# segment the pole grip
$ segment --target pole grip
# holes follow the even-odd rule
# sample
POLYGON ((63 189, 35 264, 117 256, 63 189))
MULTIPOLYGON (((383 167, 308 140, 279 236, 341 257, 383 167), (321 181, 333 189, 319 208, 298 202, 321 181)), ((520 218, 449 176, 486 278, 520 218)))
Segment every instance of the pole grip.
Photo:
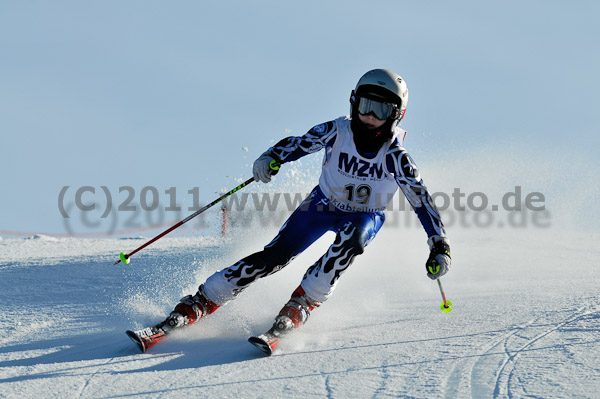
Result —
POLYGON ((271 175, 273 176, 277 174, 279 171, 281 164, 277 160, 273 159, 270 163, 269 166, 271 171, 271 175))

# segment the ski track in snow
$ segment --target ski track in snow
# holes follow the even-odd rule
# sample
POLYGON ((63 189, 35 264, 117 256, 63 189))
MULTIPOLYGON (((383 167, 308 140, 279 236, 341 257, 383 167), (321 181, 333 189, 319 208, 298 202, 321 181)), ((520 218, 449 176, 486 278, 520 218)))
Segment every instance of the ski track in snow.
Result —
MULTIPOLYGON (((232 246, 212 239, 170 238, 137 258, 129 266, 112 266, 116 254, 123 250, 123 240, 70 240, 3 240, 0 244, 0 309, 2 313, 0 347, 0 398, 46 397, 75 398, 174 397, 312 397, 335 398, 359 397, 444 398, 595 398, 600 382, 598 277, 587 273, 584 260, 599 255, 592 245, 596 237, 581 235, 559 241, 551 234, 528 241, 527 235, 497 236, 491 241, 465 233, 455 235, 454 269, 444 283, 455 310, 447 314, 439 312, 439 291, 422 271, 422 251, 407 252, 404 261, 389 255, 395 240, 383 234, 341 279, 335 295, 312 315, 309 323, 283 341, 273 356, 265 358, 246 342, 248 336, 266 329, 307 268, 327 247, 328 243, 317 244, 280 273, 260 281, 226 307, 191 328, 177 332, 145 354, 138 353, 123 331, 160 320, 180 297, 193 290, 214 270, 251 251, 252 244, 232 252, 232 246), (490 252, 505 253, 508 247, 513 252, 481 269, 478 260, 490 252), (543 275, 530 266, 531 259, 545 267, 543 275), (78 247, 86 249, 78 258, 72 255, 78 247)), ((418 246, 418 239, 407 238, 405 244, 418 246)))
MULTIPOLYGON (((557 324, 530 339, 519 348, 513 351, 508 349, 508 335, 503 344, 505 352, 505 359, 498 371, 494 388, 494 398, 506 396, 510 398, 520 396, 512 394, 511 387, 511 381, 515 378, 515 370, 519 357, 525 352, 534 344, 551 334, 568 325, 576 322, 588 316, 592 316, 592 319, 597 319, 599 313, 598 306, 594 306, 593 310, 585 310, 589 308, 588 306, 577 309, 573 315, 564 321, 557 324)), ((600 331, 597 327, 594 331, 600 331)))
MULTIPOLYGON (((506 328, 507 332, 503 333, 496 331, 488 333, 501 333, 473 354, 465 357, 473 359, 469 367, 462 367, 458 362, 452 370, 446 383, 446 398, 464 397, 468 393, 460 390, 460 378, 468 375, 469 379, 466 384, 471 398, 493 397, 500 398, 536 397, 541 398, 548 397, 547 394, 538 396, 529 394, 523 389, 523 385, 518 382, 519 377, 515 372, 520 356, 531 350, 537 350, 530 347, 552 334, 589 316, 594 321, 600 317, 600 310, 598 305, 588 305, 577 309, 568 317, 561 322, 542 324, 540 318, 533 319, 524 324, 506 328), (494 371, 494 378, 491 384, 481 380, 488 373, 494 368, 487 363, 496 363, 488 359, 495 357, 503 357, 502 361, 494 371), (510 344, 511 339, 521 334, 525 342, 514 349, 514 345, 510 344), (526 332, 537 328, 544 328, 541 332, 528 339, 526 332), (519 390, 523 392, 513 392, 519 390)), ((600 328, 596 327, 585 331, 600 331, 600 328)), ((584 344, 600 342, 600 338, 584 344)))

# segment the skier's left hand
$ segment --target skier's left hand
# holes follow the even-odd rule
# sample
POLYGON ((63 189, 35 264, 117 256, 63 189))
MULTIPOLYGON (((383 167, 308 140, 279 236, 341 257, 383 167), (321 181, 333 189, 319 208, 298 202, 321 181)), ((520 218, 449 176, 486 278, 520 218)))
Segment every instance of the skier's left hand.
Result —
POLYGON ((426 268, 428 277, 435 280, 447 273, 450 268, 451 264, 450 248, 448 238, 441 236, 433 236, 428 239, 428 244, 430 248, 430 254, 426 264, 426 268))

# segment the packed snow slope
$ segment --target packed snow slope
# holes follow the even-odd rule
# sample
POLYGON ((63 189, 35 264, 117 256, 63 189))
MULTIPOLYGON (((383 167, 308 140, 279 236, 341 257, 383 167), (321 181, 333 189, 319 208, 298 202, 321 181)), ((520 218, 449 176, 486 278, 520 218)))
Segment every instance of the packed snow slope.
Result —
POLYGON ((249 251, 258 249, 258 243, 240 248, 234 241, 209 238, 167 238, 133 259, 131 265, 113 265, 120 251, 137 246, 143 240, 97 240, 39 237, 35 239, 5 239, 1 241, 0 296, 1 321, 0 356, 0 397, 105 397, 407 397, 430 398, 538 397, 595 398, 600 387, 599 280, 592 264, 598 257, 597 235, 525 231, 508 234, 457 232, 454 237, 454 269, 443 281, 454 311, 441 313, 438 286, 425 277, 423 263, 426 251, 421 240, 393 230, 384 230, 341 280, 334 297, 311 315, 310 322, 284 340, 274 355, 267 359, 246 341, 249 336, 266 330, 301 278, 306 267, 324 251, 333 236, 323 238, 280 273, 260 281, 240 295, 238 299, 197 324, 170 337, 142 355, 123 333, 128 328, 145 326, 162 319, 183 294, 191 293, 216 268, 227 265, 249 251), (394 256, 400 246, 404 256, 394 256))
MULTIPOLYGON (((38 237, 0 240, 0 398, 232 397, 425 398, 595 398, 600 390, 600 279, 596 264, 600 254, 598 236, 563 222, 569 220, 579 227, 582 216, 568 213, 594 197, 570 191, 568 204, 556 201, 561 192, 542 182, 547 171, 549 183, 558 176, 547 163, 542 165, 536 179, 521 180, 522 165, 515 167, 516 179, 506 171, 494 177, 494 159, 488 159, 490 167, 473 169, 457 163, 429 177, 429 186, 452 193, 453 176, 481 175, 488 186, 461 186, 464 192, 484 191, 492 198, 519 183, 526 190, 549 187, 545 193, 552 220, 538 226, 510 223, 500 211, 492 217, 503 220, 484 227, 457 223, 457 214, 446 218, 452 246, 453 268, 443 280, 448 297, 454 304, 452 313, 441 313, 438 286, 426 277, 424 267, 428 252, 423 231, 395 221, 393 213, 379 235, 341 278, 334 296, 313 313, 307 324, 284 339, 273 356, 267 358, 247 342, 247 337, 266 330, 305 272, 331 244, 334 235, 326 235, 279 273, 256 282, 234 301, 193 326, 176 332, 143 355, 123 333, 127 329, 143 327, 161 321, 183 295, 190 294, 213 272, 260 248, 274 236, 280 222, 264 227, 236 226, 228 237, 165 237, 134 256, 130 265, 114 265, 119 253, 137 248, 145 239, 91 239, 38 237)), ((576 185, 584 191, 597 186, 576 185)))

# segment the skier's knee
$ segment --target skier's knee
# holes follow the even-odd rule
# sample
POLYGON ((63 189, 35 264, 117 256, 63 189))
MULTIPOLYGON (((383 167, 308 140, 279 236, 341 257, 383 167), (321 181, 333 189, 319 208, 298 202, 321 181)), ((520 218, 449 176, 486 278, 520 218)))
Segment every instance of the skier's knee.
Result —
POLYGON ((286 265, 293 259, 293 255, 288 250, 287 246, 281 244, 279 245, 268 246, 264 248, 261 254, 264 259, 264 263, 282 267, 286 265))
POLYGON ((292 247, 284 236, 280 235, 277 237, 264 247, 263 251, 258 253, 264 264, 276 269, 277 270, 287 265, 296 255, 292 247))
POLYGON ((365 248, 368 243, 369 236, 367 232, 361 229, 354 229, 354 231, 351 231, 350 235, 342 245, 346 247, 351 248, 353 253, 357 255, 364 253, 365 248))

